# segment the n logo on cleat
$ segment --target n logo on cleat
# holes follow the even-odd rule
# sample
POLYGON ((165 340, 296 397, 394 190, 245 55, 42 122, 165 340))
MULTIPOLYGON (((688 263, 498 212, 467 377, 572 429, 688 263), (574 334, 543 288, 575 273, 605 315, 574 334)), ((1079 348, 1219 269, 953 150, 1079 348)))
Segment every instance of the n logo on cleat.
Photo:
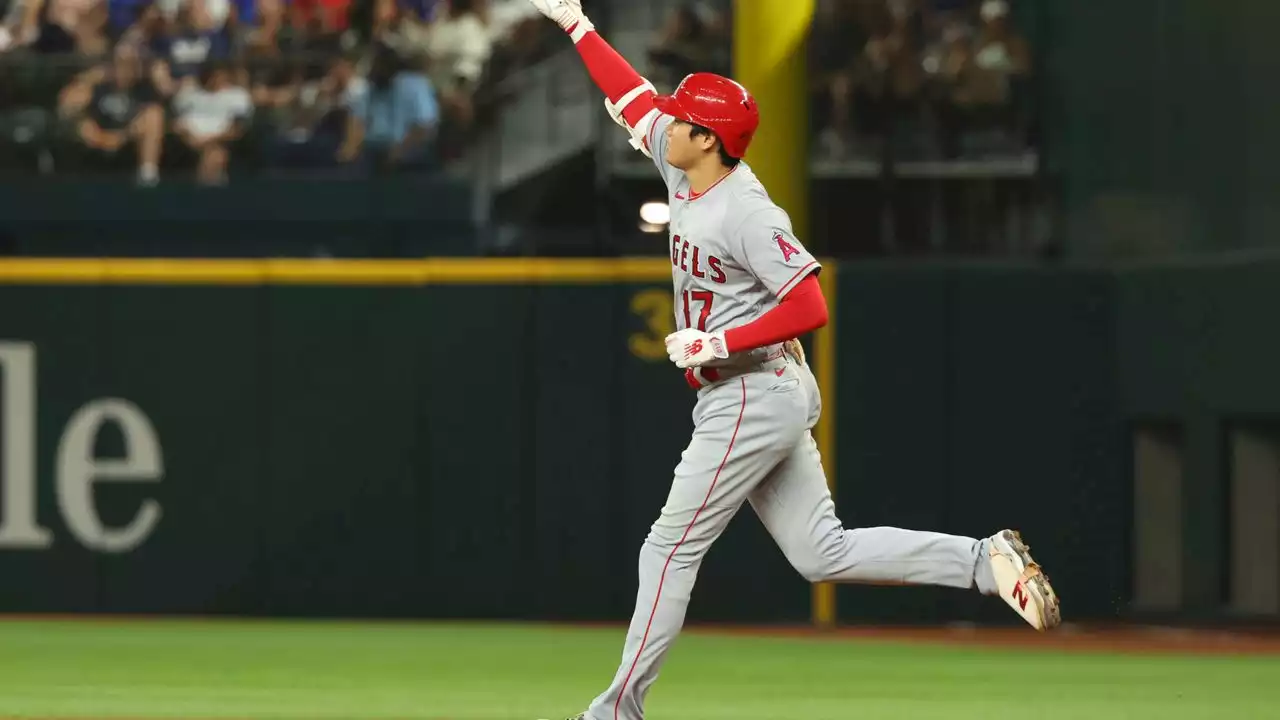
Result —
POLYGON ((1018 582, 1015 586, 1012 592, 1012 597, 1019 602, 1019 606, 1021 610, 1025 610, 1028 601, 1028 597, 1025 593, 1022 582, 1018 582))

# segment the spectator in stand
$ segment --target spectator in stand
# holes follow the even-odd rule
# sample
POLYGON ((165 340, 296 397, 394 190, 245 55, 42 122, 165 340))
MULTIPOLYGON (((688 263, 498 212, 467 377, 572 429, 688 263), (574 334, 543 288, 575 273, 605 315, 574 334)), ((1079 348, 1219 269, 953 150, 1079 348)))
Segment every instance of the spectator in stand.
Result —
POLYGON ((441 147, 455 148, 464 143, 480 112, 494 107, 495 97, 478 95, 492 89, 495 78, 533 60, 545 44, 542 39, 552 39, 540 17, 527 0, 376 0, 371 12, 374 37, 408 57, 427 56, 426 69, 438 94, 443 112, 441 147))
POLYGON ((1032 62, 1029 44, 1011 23, 1010 8, 1007 0, 985 0, 980 7, 981 24, 975 46, 974 63, 991 86, 989 96, 994 104, 1002 106, 1001 114, 1010 113, 1001 123, 1011 130, 1013 122, 1012 111, 1019 92, 1032 71, 1032 62))
POLYGON ((31 46, 39 37, 40 25, 39 12, 32 13, 30 0, 0 0, 0 53, 31 46))
POLYGON ((0 0, 0 54, 11 49, 20 43, 22 16, 21 0, 0 0))
POLYGON ((230 0, 227 18, 228 35, 234 51, 243 50, 249 54, 260 55, 276 55, 279 51, 279 41, 284 19, 287 0, 230 0))
POLYGON ((434 17, 434 2, 430 0, 415 1, 411 0, 372 0, 368 4, 358 5, 358 13, 369 13, 370 17, 367 21, 370 29, 369 36, 370 41, 384 44, 403 53, 416 51, 424 45, 426 28, 434 17))
POLYGON ((139 37, 144 34, 144 26, 153 18, 160 16, 160 11, 153 0, 106 0, 108 17, 107 26, 107 34, 114 41, 137 42, 139 37))
POLYGON ((92 57, 104 56, 110 51, 110 44, 106 34, 107 22, 107 0, 45 0, 48 13, 46 23, 41 32, 41 38, 37 43, 37 48, 50 52, 69 52, 92 57), (53 41, 46 45, 46 39, 53 41))
POLYGON ((487 0, 449 0, 447 8, 428 26, 422 49, 426 55, 431 81, 450 117, 462 128, 470 126, 474 113, 473 95, 480 82, 487 63, 492 53, 492 42, 488 24, 487 0))
POLYGON ((726 51, 728 40, 718 29, 724 25, 718 14, 703 2, 686 1, 670 14, 661 34, 648 51, 652 80, 657 87, 670 91, 683 77, 694 72, 703 71, 728 74, 726 51))
MULTIPOLYGON (((1016 95, 1032 71, 1029 45, 1008 23, 1009 6, 1005 0, 984 0, 980 8, 981 24, 975 36, 961 25, 954 25, 946 31, 945 49, 938 73, 944 93, 938 108, 942 131, 944 152, 949 158, 963 154, 962 141, 969 133, 1000 133, 1008 144, 1017 134, 1016 95)), ((990 148, 1001 143, 986 143, 990 148)))
POLYGON ((510 73, 538 62, 549 54, 549 48, 559 47, 555 37, 549 32, 550 28, 537 11, 527 0, 490 0, 488 29, 493 50, 486 73, 490 82, 500 79, 510 73))
POLYGON ((498 86, 502 78, 519 69, 533 64, 543 57, 547 47, 556 45, 545 41, 553 39, 548 33, 549 27, 534 7, 526 0, 489 0, 486 25, 492 50, 488 59, 479 85, 473 89, 472 96, 476 114, 490 116, 500 105, 505 91, 498 86))
POLYGON ((250 16, 255 15, 255 3, 251 0, 183 0, 191 9, 195 26, 203 31, 212 31, 218 33, 228 49, 228 55, 235 55, 242 48, 242 39, 237 19, 243 8, 248 7, 250 16))
POLYGON ((265 109, 272 132, 266 143, 266 153, 269 165, 278 169, 314 169, 334 168, 338 166, 337 154, 344 140, 348 108, 359 98, 367 93, 367 82, 356 74, 354 64, 349 57, 338 56, 323 77, 312 80, 296 76, 290 82, 276 86, 260 85, 254 89, 254 97, 260 116, 265 109))
POLYGON ((383 43, 398 49, 407 44, 416 44, 418 37, 433 17, 435 0, 367 0, 356 4, 354 24, 367 30, 363 41, 383 43))
POLYGON ((351 93, 346 130, 343 143, 338 153, 339 161, 347 164, 358 163, 358 169, 365 172, 419 170, 434 166, 436 137, 440 120, 440 111, 434 88, 426 74, 407 65, 391 47, 379 44, 375 50, 366 86, 351 93))
POLYGON ((210 62, 201 70, 198 83, 184 88, 174 96, 173 105, 176 114, 173 129, 184 144, 198 155, 196 178, 201 184, 214 185, 225 184, 230 146, 244 136, 253 112, 253 105, 248 91, 234 83, 231 68, 223 62, 210 62))
POLYGON ((923 94, 926 78, 922 65, 922 53, 925 43, 924 19, 918 0, 888 0, 889 28, 886 37, 872 39, 867 48, 876 68, 883 68, 882 124, 878 132, 887 137, 899 127, 921 117, 923 94))
POLYGON ((0 0, 0 54, 11 49, 22 42, 21 31, 22 15, 21 0, 0 0))
POLYGON ((131 147, 137 154, 137 176, 140 184, 151 185, 157 181, 164 134, 164 111, 158 95, 144 76, 142 62, 135 48, 128 44, 117 47, 108 64, 91 68, 74 79, 59 95, 59 115, 75 125, 76 135, 92 164, 116 165, 124 150, 131 147))
POLYGON ((527 36, 532 29, 543 25, 540 14, 534 6, 526 0, 490 0, 488 11, 488 26, 491 44, 495 45, 511 42, 520 42, 520 38, 527 36))
POLYGON ((105 0, 15 0, 4 17, 4 31, 0 33, 0 51, 18 47, 28 47, 38 52, 54 54, 78 54, 88 56, 103 56, 110 48, 107 35, 108 8, 105 0))
POLYGON ((816 5, 809 60, 812 70, 810 91, 812 95, 821 152, 830 157, 843 157, 852 143, 855 127, 853 114, 854 80, 858 68, 859 50, 866 45, 868 23, 864 23, 859 11, 863 9, 853 0, 822 0, 816 5))
POLYGON ((200 13, 193 6, 203 0, 191 0, 178 6, 172 20, 162 16, 154 21, 155 25, 150 37, 149 48, 155 60, 153 67, 153 80, 162 94, 169 97, 200 84, 199 77, 203 68, 210 63, 228 59, 230 49, 226 35, 218 28, 211 27, 208 21, 201 22, 200 13))
POLYGON ((306 28, 311 32, 326 35, 336 35, 348 29, 352 0, 289 0, 288 4, 290 17, 293 25, 298 28, 306 28))
MULTIPOLYGON (((825 152, 836 157, 847 156, 863 141, 873 146, 885 144, 903 122, 920 118, 925 77, 921 63, 924 29, 923 16, 915 0, 890 0, 886 3, 850 4, 846 9, 852 16, 842 16, 840 23, 847 33, 863 38, 863 32, 852 27, 871 28, 860 53, 850 59, 848 66, 831 76, 829 88, 832 120, 821 140, 825 152)), ((839 39, 827 41, 838 45, 839 39)))

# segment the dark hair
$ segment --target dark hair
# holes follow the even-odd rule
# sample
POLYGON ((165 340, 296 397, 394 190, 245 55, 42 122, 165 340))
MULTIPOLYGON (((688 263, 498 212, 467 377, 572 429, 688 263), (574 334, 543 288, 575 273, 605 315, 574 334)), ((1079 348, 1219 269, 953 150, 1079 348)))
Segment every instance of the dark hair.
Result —
POLYGON ((731 168, 735 167, 740 163, 740 159, 729 155, 725 149, 723 141, 709 129, 703 126, 693 123, 689 123, 690 127, 690 138, 706 135, 717 140, 717 149, 721 163, 725 166, 731 168))
POLYGON ((373 49, 370 67, 367 80, 374 91, 384 91, 390 88, 394 76, 403 69, 403 64, 399 56, 394 49, 384 43, 378 43, 373 49))

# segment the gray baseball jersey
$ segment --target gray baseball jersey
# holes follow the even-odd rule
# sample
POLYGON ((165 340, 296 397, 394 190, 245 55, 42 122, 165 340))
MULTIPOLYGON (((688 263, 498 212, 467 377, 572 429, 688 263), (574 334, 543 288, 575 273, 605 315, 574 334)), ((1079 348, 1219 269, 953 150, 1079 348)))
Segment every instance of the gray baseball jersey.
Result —
MULTIPOLYGON (((676 329, 694 328, 712 333, 748 323, 777 305, 778 300, 810 274, 821 270, 821 265, 795 236, 789 216, 773 202, 749 166, 743 163, 702 194, 694 194, 685 175, 665 162, 667 116, 660 116, 649 131, 649 146, 668 186, 671 215, 670 240, 676 329)), ((757 349, 708 364, 725 366, 754 361, 780 354, 781 345, 757 349)))
MULTIPOLYGON (((586 720, 643 720, 645 699, 685 618, 685 614, 703 557, 744 503, 749 503, 791 564, 809 581, 933 584, 996 593, 995 579, 985 561, 987 540, 886 527, 846 530, 837 517, 812 430, 822 411, 816 379, 807 366, 773 346, 730 358, 728 378, 697 391, 693 436, 676 467, 668 499, 639 551, 637 598, 619 666, 608 688, 590 704, 586 720)), ((793 235, 787 215, 772 202, 745 162, 711 189, 694 197, 682 172, 665 163, 667 115, 650 115, 649 146, 669 189, 672 212, 671 249, 677 328, 693 327, 713 332, 749 322, 774 306, 781 295, 820 266, 793 235)))

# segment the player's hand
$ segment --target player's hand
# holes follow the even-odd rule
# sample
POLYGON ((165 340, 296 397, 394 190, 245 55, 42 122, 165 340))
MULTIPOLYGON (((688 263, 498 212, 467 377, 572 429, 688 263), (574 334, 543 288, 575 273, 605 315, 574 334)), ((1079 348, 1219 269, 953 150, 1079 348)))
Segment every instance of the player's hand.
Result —
POLYGON ((697 367, 716 359, 726 359, 728 354, 723 332, 709 333, 694 329, 684 329, 668 335, 665 342, 671 361, 679 368, 697 367))
POLYGON ((576 24, 580 26, 591 26, 590 22, 586 17, 582 9, 581 0, 529 0, 532 6, 546 17, 557 23, 562 29, 567 30, 576 24))

